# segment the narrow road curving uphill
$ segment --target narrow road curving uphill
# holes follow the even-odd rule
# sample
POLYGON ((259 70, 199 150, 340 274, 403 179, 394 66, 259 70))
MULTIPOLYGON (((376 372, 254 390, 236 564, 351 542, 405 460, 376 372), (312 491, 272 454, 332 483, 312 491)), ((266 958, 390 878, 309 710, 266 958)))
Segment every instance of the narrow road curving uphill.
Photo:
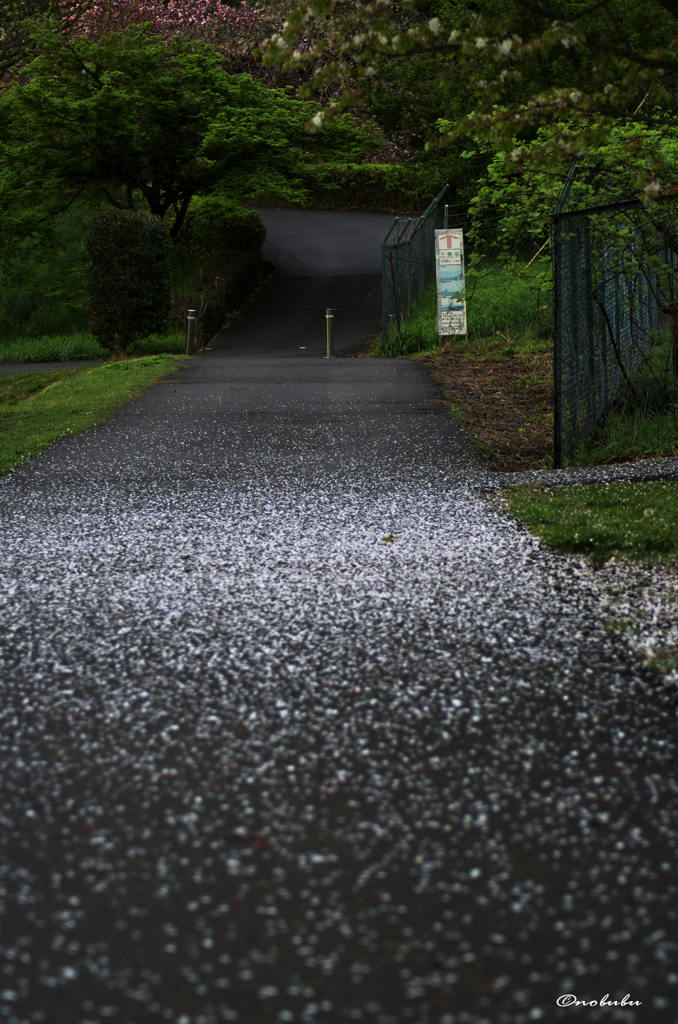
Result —
POLYGON ((271 254, 284 268, 207 353, 85 436, 66 439, 0 481, 2 650, 0 720, 0 1021, 9 1024, 276 1024, 286 1022, 393 1024, 525 1024, 537 1021, 602 1020, 662 1024, 678 1022, 678 835, 677 734, 674 698, 599 619, 595 576, 578 562, 551 555, 483 498, 484 471, 466 437, 445 413, 423 368, 408 360, 324 359, 324 307, 338 307, 337 352, 353 352, 377 329, 379 313, 379 242, 390 219, 371 215, 265 210, 271 254))

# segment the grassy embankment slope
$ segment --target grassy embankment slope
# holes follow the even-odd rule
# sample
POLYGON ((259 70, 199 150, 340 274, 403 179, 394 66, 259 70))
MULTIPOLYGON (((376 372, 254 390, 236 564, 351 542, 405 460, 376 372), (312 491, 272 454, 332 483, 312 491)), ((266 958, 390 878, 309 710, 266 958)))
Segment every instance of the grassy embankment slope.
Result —
POLYGON ((97 367, 50 373, 33 373, 0 377, 0 474, 4 474, 61 438, 81 433, 108 420, 123 405, 137 397, 146 389, 180 367, 183 359, 169 355, 110 362, 97 367))

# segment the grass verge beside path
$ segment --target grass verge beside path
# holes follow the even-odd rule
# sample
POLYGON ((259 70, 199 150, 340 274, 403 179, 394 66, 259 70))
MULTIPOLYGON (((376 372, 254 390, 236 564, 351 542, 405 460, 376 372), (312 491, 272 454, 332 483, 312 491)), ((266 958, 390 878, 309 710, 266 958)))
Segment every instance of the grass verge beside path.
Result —
POLYGON ((523 486, 509 488, 504 494, 511 512, 526 522, 543 543, 559 552, 584 555, 598 566, 613 557, 644 563, 667 563, 678 570, 678 481, 661 481, 646 483, 614 483, 550 488, 523 486))
MULTIPOLYGON (((81 359, 105 359, 110 356, 98 343, 89 331, 78 331, 67 334, 47 336, 27 339, 16 339, 0 343, 0 362, 17 362, 21 363, 66 361, 81 359)), ((185 331, 169 331, 165 334, 148 336, 135 342, 129 352, 133 357, 166 354, 180 354, 185 352, 186 344, 185 331)))
MULTIPOLYGON (((444 351, 436 331, 436 287, 429 286, 414 303, 402 328, 374 341, 367 354, 374 356, 418 358, 442 387, 443 400, 491 469, 509 471, 550 468, 553 463, 553 351, 550 336, 551 300, 547 264, 536 264, 513 276, 508 269, 487 262, 482 275, 467 282, 468 337, 449 339, 444 351)), ((570 463, 576 465, 613 464, 655 458, 678 456, 678 386, 672 368, 673 342, 669 331, 659 331, 632 382, 621 384, 612 407, 596 427, 591 438, 580 444, 570 463)))
POLYGON ((547 489, 535 487, 513 487, 504 492, 504 502, 513 514, 526 522, 544 544, 562 553, 587 556, 593 564, 590 593, 598 614, 606 628, 623 635, 633 651, 656 671, 672 687, 678 683, 678 480, 647 483, 618 483, 570 486, 547 489))
POLYGON ((0 474, 4 474, 63 437, 81 433, 108 420, 118 408, 137 397, 147 388, 164 376, 178 369, 186 357, 163 355, 111 362, 90 369, 14 375, 0 378, 0 474))
MULTIPOLYGON (((551 310, 550 285, 545 280, 547 272, 544 263, 534 263, 528 274, 516 275, 498 265, 489 265, 485 272, 468 282, 467 299, 468 337, 458 340, 465 352, 482 357, 490 348, 513 354, 540 351, 550 346, 551 310)), ((413 304, 401 329, 378 339, 372 347, 371 355, 392 358, 439 351, 440 339, 437 332, 437 289, 434 283, 427 286, 413 304)))

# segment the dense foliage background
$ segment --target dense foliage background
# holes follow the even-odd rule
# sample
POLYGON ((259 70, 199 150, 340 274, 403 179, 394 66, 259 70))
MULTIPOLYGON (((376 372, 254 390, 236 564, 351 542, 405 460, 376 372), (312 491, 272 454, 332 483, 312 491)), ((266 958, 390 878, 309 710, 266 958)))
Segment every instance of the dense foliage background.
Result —
POLYGON ((538 0, 424 0, 394 4, 381 0, 365 5, 349 0, 269 0, 263 3, 209 0, 0 0, 0 329, 5 337, 83 328, 82 238, 86 219, 101 207, 144 210, 164 219, 177 243, 192 203, 210 197, 231 212, 247 201, 410 212, 421 210, 446 181, 451 201, 504 213, 504 231, 540 235, 575 156, 585 172, 578 180, 578 202, 604 191, 641 196, 645 203, 670 200, 678 189, 675 155, 678 12, 669 0, 542 3, 538 0))

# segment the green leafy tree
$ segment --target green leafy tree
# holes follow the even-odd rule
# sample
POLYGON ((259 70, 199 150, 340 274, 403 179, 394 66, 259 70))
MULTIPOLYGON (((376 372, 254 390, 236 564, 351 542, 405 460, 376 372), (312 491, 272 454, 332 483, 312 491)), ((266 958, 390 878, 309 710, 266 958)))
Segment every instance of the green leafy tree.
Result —
POLYGON ((40 14, 42 5, 36 5, 31 2, 27 3, 23 0, 0 0, 0 80, 10 68, 25 56, 31 46, 31 32, 27 23, 30 18, 40 14))
MULTIPOLYGON (((492 152, 504 152, 512 173, 536 153, 531 145, 540 127, 556 128, 540 136, 539 160, 560 174, 576 157, 607 144, 620 125, 659 128, 666 139, 678 128, 678 109, 674 84, 678 70, 678 7, 674 0, 647 0, 643 5, 624 0, 479 0, 472 8, 456 0, 405 1, 396 7, 386 0, 356 5, 340 14, 332 0, 301 0, 282 31, 272 36, 263 49, 265 62, 313 68, 306 90, 307 94, 343 83, 316 124, 345 109, 364 104, 379 83, 385 83, 393 61, 414 62, 425 56, 438 60, 435 82, 451 98, 445 126, 448 140, 469 136, 492 152), (297 45, 317 21, 324 26, 318 42, 304 51, 297 45)), ((666 177, 667 164, 662 151, 646 153, 645 163, 636 162, 635 186, 648 202, 676 188, 676 183, 666 177)), ((629 134, 626 144, 629 155, 637 153, 638 141, 629 134)))
POLYGON ((94 200, 103 196, 113 207, 134 209, 139 203, 161 219, 171 211, 172 236, 179 233, 193 195, 227 189, 230 180, 240 196, 258 189, 266 179, 293 181, 302 164, 336 152, 354 158, 379 145, 373 134, 357 127, 348 115, 314 134, 305 128, 310 114, 316 113, 319 105, 292 99, 286 91, 269 88, 245 74, 231 75, 223 70, 216 50, 206 45, 192 46, 177 37, 169 43, 150 37, 145 26, 111 34, 98 42, 81 36, 66 44, 57 34, 42 34, 41 53, 22 74, 22 80, 0 95, 0 197, 25 206, 31 197, 49 195, 94 200))
POLYGON ((91 0, 72 0, 72 2, 60 2, 60 0, 0 0, 0 82, 13 66, 36 54, 36 30, 47 21, 65 38, 73 34, 80 24, 84 15, 91 6, 91 0))

